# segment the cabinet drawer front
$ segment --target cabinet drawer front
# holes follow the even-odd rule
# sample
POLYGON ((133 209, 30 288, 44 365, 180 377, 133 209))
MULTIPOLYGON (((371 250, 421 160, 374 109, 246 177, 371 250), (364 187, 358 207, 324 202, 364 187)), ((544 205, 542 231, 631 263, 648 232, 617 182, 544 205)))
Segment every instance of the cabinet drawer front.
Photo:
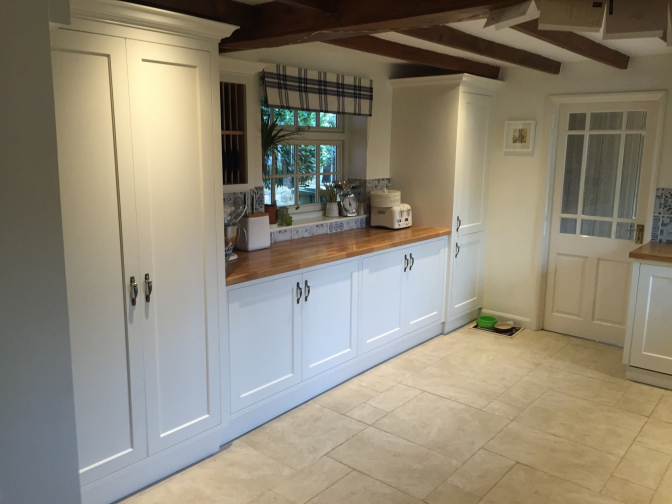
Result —
POLYGON ((403 335, 403 329, 401 308, 404 270, 404 250, 400 249, 396 251, 370 257, 365 257, 362 262, 361 310, 359 316, 360 326, 358 338, 359 354, 364 353, 378 347, 403 335))
POLYGON ((443 320, 444 306, 445 254, 445 239, 421 244, 408 249, 411 264, 408 269, 406 286, 404 290, 403 305, 404 318, 407 333, 443 320))
POLYGON ((357 308, 358 290, 358 261, 351 261, 346 263, 317 270, 304 274, 304 293, 302 325, 303 345, 303 379, 308 378, 356 357, 357 308), (306 285, 309 289, 309 294, 306 299, 306 285))
POLYGON ((672 331, 670 327, 670 316, 672 312, 672 267, 641 265, 636 303, 630 364, 637 367, 668 374, 672 374, 672 331))
POLYGON ((297 303, 297 284, 301 285, 302 279, 301 274, 289 277, 231 290, 229 296, 230 357, 231 389, 231 411, 235 412, 264 399, 301 381, 301 303, 297 303))

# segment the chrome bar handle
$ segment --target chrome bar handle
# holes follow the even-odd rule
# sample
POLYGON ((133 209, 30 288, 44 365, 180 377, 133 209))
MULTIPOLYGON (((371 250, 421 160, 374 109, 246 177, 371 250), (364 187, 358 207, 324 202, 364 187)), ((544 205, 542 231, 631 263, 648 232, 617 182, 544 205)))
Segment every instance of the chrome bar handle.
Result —
POLYGON ((149 303, 150 301, 150 296, 152 292, 152 280, 151 282, 149 273, 145 273, 145 294, 146 302, 149 303))
POLYGON ((459 244, 457 242, 456 244, 456 251, 455 258, 457 258, 459 254, 460 250, 459 244))
POLYGON ((307 280, 306 280, 304 285, 305 295, 305 299, 304 299, 307 303, 310 293, 310 287, 307 280))
POLYGON ((137 300, 138 291, 138 287, 134 276, 133 275, 130 279, 130 285, 131 289, 130 292, 131 302, 132 306, 136 306, 137 300))
POLYGON ((299 304, 301 300, 303 292, 299 282, 297 282, 297 297, 296 301, 298 305, 299 304))
POLYGON ((406 272, 408 268, 409 262, 408 258, 405 254, 404 259, 405 261, 404 272, 406 272))
POLYGON ((411 253, 410 255, 410 264, 409 271, 411 271, 414 264, 414 259, 411 253))

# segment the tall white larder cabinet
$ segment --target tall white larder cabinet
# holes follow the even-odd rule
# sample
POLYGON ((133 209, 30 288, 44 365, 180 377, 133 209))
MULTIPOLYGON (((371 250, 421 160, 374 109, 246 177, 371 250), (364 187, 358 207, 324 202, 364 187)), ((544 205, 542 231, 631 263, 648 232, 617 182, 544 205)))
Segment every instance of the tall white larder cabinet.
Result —
POLYGON ((193 39, 197 23, 166 12, 168 27, 187 29, 192 38, 156 32, 160 11, 118 2, 73 3, 73 26, 52 30, 52 55, 66 271, 81 482, 84 502, 112 502, 218 449, 217 435, 206 434, 221 423, 220 366, 220 290, 224 290, 221 181, 218 147, 218 58, 216 40, 234 28, 218 28, 220 32, 210 40, 193 39), (91 21, 92 13, 101 18, 114 17, 115 25, 91 21), (154 31, 137 28, 150 13, 154 31), (76 17, 86 11, 88 20, 76 17))
POLYGON ((393 92, 391 168, 391 182, 394 188, 402 190, 402 199, 412 206, 414 224, 452 229, 448 259, 447 322, 459 319, 482 307, 485 251, 485 232, 487 213, 489 161, 488 157, 492 126, 492 106, 496 92, 503 82, 464 74, 446 76, 399 79, 392 80, 393 92))

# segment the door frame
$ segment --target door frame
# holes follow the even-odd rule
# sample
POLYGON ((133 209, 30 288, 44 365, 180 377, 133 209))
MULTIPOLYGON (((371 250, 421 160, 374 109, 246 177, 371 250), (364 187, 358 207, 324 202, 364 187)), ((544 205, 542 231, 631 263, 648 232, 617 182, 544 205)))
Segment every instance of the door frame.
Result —
POLYGON ((659 173, 660 159, 667 94, 667 90, 651 91, 615 93, 552 95, 547 98, 545 111, 546 123, 549 133, 547 140, 548 144, 545 163, 547 167, 546 190, 546 202, 539 232, 541 239, 537 260, 537 277, 535 299, 534 319, 531 328, 536 331, 543 328, 545 313, 547 279, 550 248, 552 215, 555 184, 555 175, 558 140, 560 109, 562 105, 575 104, 592 104, 624 101, 635 102, 658 102, 658 121, 655 137, 651 183, 649 189, 649 215, 653 214, 654 205, 659 173))

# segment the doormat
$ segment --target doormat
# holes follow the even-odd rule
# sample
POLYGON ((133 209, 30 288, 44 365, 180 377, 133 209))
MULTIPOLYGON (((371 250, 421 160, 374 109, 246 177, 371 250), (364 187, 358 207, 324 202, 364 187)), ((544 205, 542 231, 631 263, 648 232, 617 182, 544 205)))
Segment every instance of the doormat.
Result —
POLYGON ((472 328, 477 330, 494 334, 501 336, 504 336, 512 338, 523 328, 520 327, 512 327, 509 331, 503 332, 498 332, 493 328, 481 328, 477 324, 472 328))

